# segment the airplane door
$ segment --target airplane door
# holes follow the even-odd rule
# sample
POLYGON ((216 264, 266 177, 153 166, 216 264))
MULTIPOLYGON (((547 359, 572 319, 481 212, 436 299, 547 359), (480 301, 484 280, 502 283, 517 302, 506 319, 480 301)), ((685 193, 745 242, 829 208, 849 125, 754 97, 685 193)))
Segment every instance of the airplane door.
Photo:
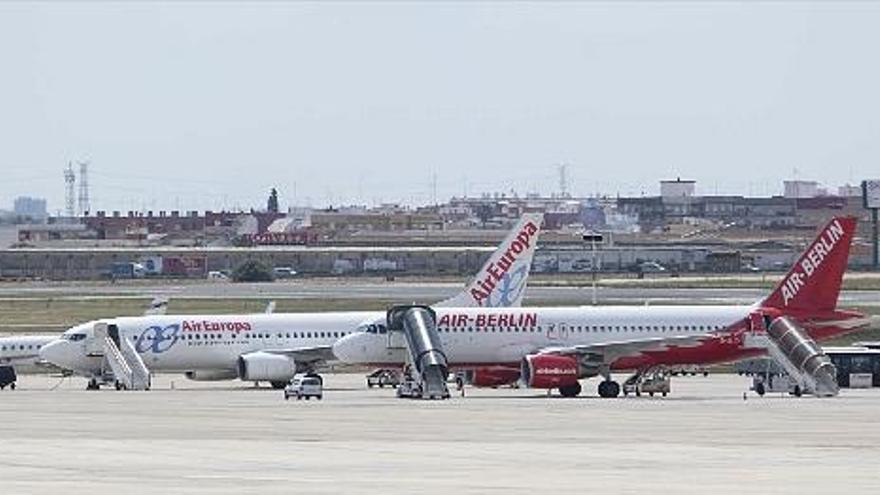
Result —
POLYGON ((547 335, 548 339, 553 340, 565 340, 568 336, 568 330, 567 326, 563 324, 558 324, 552 323, 548 325, 547 335))
POLYGON ((117 347, 120 347, 120 342, 119 331, 118 326, 114 324, 107 325, 107 336, 114 342, 117 347))

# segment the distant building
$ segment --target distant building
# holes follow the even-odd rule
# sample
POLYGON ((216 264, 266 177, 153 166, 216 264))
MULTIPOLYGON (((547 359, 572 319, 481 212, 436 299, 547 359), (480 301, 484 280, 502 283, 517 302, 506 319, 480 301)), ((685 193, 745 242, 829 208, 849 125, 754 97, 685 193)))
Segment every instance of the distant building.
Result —
POLYGON ((819 184, 815 181, 792 180, 790 181, 784 181, 784 197, 790 199, 796 199, 811 198, 819 196, 819 184))
POLYGON ((15 199, 14 202, 14 211, 15 215, 41 221, 47 218, 47 204, 46 199, 23 196, 15 199))
POLYGON ((862 191, 861 187, 857 185, 855 186, 848 184, 838 187, 838 196, 843 197, 862 197, 862 191))
POLYGON ((661 197, 665 203, 687 202, 695 196, 695 187, 696 181, 690 180, 682 180, 678 178, 675 180, 665 180, 660 182, 661 197))

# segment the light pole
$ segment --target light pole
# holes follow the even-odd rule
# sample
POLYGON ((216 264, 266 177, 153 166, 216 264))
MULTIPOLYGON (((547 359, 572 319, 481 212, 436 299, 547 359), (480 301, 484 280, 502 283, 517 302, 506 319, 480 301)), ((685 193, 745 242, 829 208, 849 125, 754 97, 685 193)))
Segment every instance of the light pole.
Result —
POLYGON ((591 254, 592 292, 592 305, 597 305, 597 279, 598 275, 597 271, 596 244, 603 242, 603 234, 591 231, 582 235, 583 242, 589 242, 591 247, 591 254))

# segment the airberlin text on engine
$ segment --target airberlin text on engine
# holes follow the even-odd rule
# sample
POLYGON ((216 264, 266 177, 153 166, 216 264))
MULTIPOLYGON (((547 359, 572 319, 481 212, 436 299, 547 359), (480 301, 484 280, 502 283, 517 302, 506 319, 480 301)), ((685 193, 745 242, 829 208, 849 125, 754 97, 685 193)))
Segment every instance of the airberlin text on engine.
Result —
POLYGON ((832 252, 835 247, 845 235, 845 231, 838 220, 834 220, 825 230, 814 243, 812 247, 805 253, 800 261, 781 287, 784 303, 786 307, 797 295, 813 275, 817 273, 825 260, 832 252))
POLYGON ((470 292, 471 296, 478 305, 482 306, 496 287, 508 273, 520 255, 530 247, 538 231, 538 226, 533 222, 529 221, 523 227, 506 249, 499 257, 488 264, 485 271, 478 276, 478 281, 479 288, 472 288, 470 292))

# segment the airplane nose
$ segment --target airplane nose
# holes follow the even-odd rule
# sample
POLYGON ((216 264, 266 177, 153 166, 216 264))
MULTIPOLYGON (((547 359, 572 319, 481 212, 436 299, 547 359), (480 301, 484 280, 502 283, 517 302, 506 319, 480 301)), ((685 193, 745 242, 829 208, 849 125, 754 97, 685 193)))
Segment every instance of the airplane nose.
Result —
POLYGON ((354 351, 358 334, 350 334, 336 341, 333 345, 332 350, 337 359, 346 363, 356 363, 355 355, 354 351))
POLYGON ((68 369, 72 369, 71 354, 69 351, 69 346, 67 341, 57 340, 44 345, 40 350, 39 353, 41 359, 61 368, 68 369))

